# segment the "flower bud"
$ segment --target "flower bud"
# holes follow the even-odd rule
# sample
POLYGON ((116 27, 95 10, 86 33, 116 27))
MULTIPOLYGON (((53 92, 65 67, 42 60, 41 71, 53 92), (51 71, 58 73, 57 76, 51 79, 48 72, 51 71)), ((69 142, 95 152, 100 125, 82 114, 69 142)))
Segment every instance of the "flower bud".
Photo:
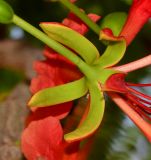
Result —
POLYGON ((10 5, 4 1, 2 0, 0 0, 0 23, 5 23, 3 24, 11 23, 13 18, 14 13, 10 5))

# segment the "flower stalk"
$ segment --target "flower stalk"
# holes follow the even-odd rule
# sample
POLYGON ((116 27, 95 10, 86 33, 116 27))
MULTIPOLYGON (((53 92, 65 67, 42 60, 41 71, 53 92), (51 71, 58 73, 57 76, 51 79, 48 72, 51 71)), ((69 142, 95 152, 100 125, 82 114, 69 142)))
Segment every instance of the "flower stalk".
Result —
POLYGON ((60 2, 64 5, 72 12, 78 17, 86 24, 88 24, 86 25, 90 27, 88 28, 90 28, 97 34, 101 33, 100 32, 100 27, 95 23, 82 11, 75 5, 68 0, 60 0, 60 2))
POLYGON ((13 23, 17 25, 32 35, 38 39, 43 42, 51 48, 58 52, 62 55, 67 58, 71 61, 76 65, 80 67, 80 63, 81 64, 85 65, 84 64, 80 58, 73 53, 73 52, 66 48, 62 45, 54 40, 48 37, 46 34, 39 30, 38 29, 27 22, 25 21, 21 18, 16 15, 14 15, 13 18, 13 23))

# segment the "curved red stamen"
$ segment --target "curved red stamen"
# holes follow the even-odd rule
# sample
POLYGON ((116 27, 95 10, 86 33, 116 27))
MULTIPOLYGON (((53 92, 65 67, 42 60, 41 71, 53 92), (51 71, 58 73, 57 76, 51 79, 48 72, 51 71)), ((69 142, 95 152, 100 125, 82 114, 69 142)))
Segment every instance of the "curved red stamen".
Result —
POLYGON ((150 117, 144 113, 144 112, 141 108, 133 106, 131 106, 141 117, 146 119, 147 120, 151 122, 151 117, 150 117))
POLYGON ((146 95, 132 88, 127 87, 127 90, 135 94, 143 97, 147 99, 151 100, 151 96, 146 95))
POLYGON ((126 85, 131 86, 146 87, 151 86, 151 83, 145 84, 137 84, 126 82, 126 85))
POLYGON ((138 100, 144 103, 151 105, 151 102, 148 101, 139 97, 137 97, 137 101, 138 100))
POLYGON ((140 102, 138 101, 136 96, 129 94, 131 95, 127 94, 127 96, 129 99, 130 100, 133 102, 135 103, 133 104, 136 104, 139 108, 140 106, 142 110, 143 109, 146 113, 151 114, 151 108, 150 108, 146 106, 140 102))

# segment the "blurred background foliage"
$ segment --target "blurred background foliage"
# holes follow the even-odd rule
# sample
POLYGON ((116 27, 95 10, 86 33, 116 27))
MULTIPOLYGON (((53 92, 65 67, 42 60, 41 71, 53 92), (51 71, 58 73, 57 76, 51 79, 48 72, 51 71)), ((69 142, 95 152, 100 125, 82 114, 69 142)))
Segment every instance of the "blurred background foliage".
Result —
MULTIPOLYGON (((88 160, 151 160, 151 146, 133 123, 119 110, 117 106, 110 101, 106 95, 107 102, 105 114, 103 122, 100 128, 96 134, 95 140, 88 160)), ((16 14, 17 14, 32 24, 37 27, 40 22, 49 21, 55 21, 60 22, 68 13, 68 9, 66 8, 58 2, 52 3, 48 0, 28 0, 24 1, 18 0, 7 0, 12 6, 16 14)), ((120 11, 124 12, 128 12, 132 0, 92 0, 94 1, 86 0, 78 0, 77 5, 82 8, 88 13, 95 13, 101 15, 102 19, 108 14, 114 12, 120 11)), ((149 54, 151 50, 151 31, 150 33, 151 25, 150 20, 143 28, 137 36, 131 45, 127 48, 127 53, 123 59, 120 64, 126 63, 137 59, 149 54)), ((14 86, 21 81, 27 79, 24 75, 18 71, 15 71, 15 69, 9 69, 4 67, 0 69, 0 100, 7 95, 14 86)), ((7 38, 16 40, 25 41, 32 45, 36 46, 37 48, 41 48, 45 45, 40 42, 34 38, 17 27, 11 24, 12 25, 0 25, 0 39, 1 41, 7 38)), ((151 78, 151 72, 150 67, 148 67, 129 74, 126 79, 133 82, 144 82, 149 83, 151 78)), ((105 47, 98 39, 97 35, 90 30, 87 36, 97 47, 101 54, 105 48, 105 47)), ((143 89, 141 90, 145 92, 151 94, 151 91, 143 89)), ((101 20, 97 23, 100 24, 101 20)))

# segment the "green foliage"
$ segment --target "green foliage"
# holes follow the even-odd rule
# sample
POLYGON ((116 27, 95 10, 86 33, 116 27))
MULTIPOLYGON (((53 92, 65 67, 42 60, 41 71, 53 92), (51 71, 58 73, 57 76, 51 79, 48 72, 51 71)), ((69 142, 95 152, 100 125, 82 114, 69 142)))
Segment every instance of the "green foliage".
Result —
POLYGON ((0 100, 1 100, 7 96, 10 91, 11 90, 12 90, 14 86, 22 80, 23 80, 23 75, 19 72, 14 70, 2 68, 0 68, 0 100))

